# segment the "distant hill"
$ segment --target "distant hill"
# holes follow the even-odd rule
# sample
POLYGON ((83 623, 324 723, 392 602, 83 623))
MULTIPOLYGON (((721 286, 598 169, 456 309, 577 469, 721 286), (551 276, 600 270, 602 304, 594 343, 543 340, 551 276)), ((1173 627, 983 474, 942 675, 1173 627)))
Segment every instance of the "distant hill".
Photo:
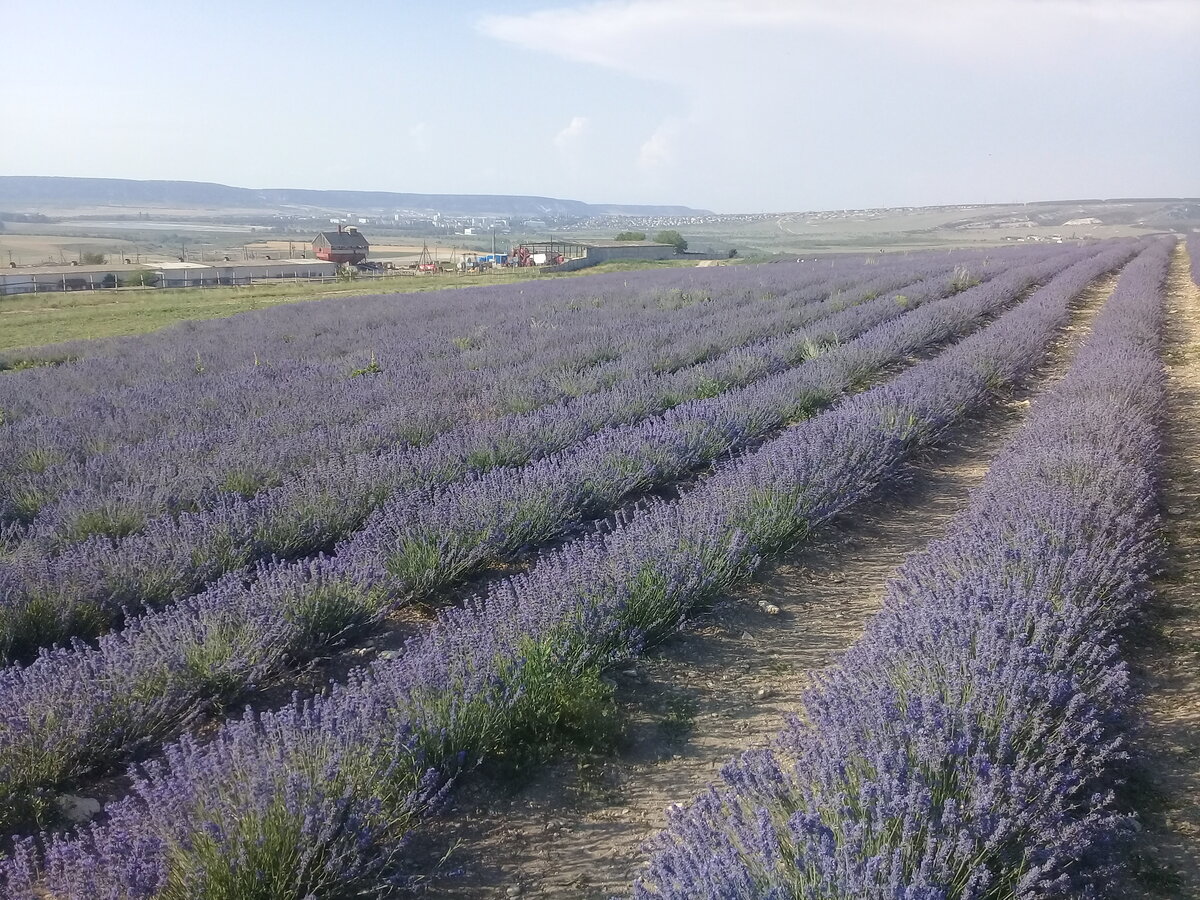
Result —
POLYGON ((579 201, 532 196, 508 195, 427 194, 368 191, 281 189, 247 189, 212 183, 184 181, 145 181, 120 179, 29 176, 0 176, 0 209, 23 210, 27 208, 116 206, 140 208, 259 209, 349 212, 387 211, 436 212, 448 215, 557 216, 586 217, 600 215, 659 216, 705 216, 709 211, 680 206, 590 204, 579 201))

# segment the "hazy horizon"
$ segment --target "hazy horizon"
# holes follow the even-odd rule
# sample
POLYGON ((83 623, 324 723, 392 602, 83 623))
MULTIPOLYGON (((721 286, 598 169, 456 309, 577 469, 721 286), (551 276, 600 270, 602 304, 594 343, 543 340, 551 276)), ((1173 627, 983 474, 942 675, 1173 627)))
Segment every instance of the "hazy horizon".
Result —
POLYGON ((810 0, 607 0, 587 3, 514 0, 502 8, 473 1, 454 5, 361 3, 352 12, 307 1, 241 6, 220 0, 198 10, 118 0, 101 8, 81 0, 10 9, 8 35, 23 35, 0 59, 0 74, 19 88, 6 103, 12 138, 0 147, 0 174, 214 182, 237 187, 533 195, 597 203, 680 205, 726 213, 1200 195, 1200 120, 1186 104, 1200 86, 1200 4, 1179 0, 913 0, 904 4, 851 0, 832 5, 810 0))

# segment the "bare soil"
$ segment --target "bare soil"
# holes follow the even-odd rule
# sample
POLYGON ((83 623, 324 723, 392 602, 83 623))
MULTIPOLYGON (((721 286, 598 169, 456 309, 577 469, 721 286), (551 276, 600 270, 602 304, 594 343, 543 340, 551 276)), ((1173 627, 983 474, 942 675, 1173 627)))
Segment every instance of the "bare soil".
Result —
POLYGON ((1131 746, 1132 763, 1131 792, 1142 823, 1131 864, 1136 881, 1128 896, 1200 898, 1200 446, 1197 441, 1200 418, 1200 290, 1192 280, 1183 244, 1179 245, 1170 276, 1165 354, 1168 374, 1168 405, 1165 438, 1166 465, 1163 495, 1168 550, 1165 570, 1156 582, 1156 594, 1147 611, 1147 627, 1130 654, 1135 666, 1135 684, 1144 694, 1141 731, 1131 746))
POLYGON ((637 870, 643 842, 664 826, 666 807, 700 793, 732 756, 773 739, 815 673, 835 662, 878 609, 887 579, 905 557, 940 536, 986 472, 991 460, 1021 425, 1031 398, 1065 371, 1075 348, 1114 282, 1110 277, 1091 289, 1041 372, 988 412, 956 428, 936 449, 914 463, 907 478, 823 529, 816 539, 781 557, 743 590, 729 596, 647 657, 612 674, 627 731, 617 753, 579 754, 543 767, 523 781, 487 772, 461 786, 448 812, 416 839, 412 851, 416 871, 437 870, 425 886, 428 896, 466 898, 505 896, 598 898, 626 892, 637 870))

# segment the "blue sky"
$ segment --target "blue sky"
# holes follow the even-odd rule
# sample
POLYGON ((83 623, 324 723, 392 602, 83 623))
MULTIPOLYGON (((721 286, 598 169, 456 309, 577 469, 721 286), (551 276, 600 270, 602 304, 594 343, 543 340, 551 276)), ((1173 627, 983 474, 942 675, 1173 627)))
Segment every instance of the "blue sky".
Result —
POLYGON ((598 202, 673 203, 733 212, 1099 197, 1200 196, 1200 0, 533 0, 499 3, 354 2, 38 2, 15 0, 4 14, 0 74, 6 135, 0 142, 0 173, 215 181, 239 186, 535 194, 598 202))

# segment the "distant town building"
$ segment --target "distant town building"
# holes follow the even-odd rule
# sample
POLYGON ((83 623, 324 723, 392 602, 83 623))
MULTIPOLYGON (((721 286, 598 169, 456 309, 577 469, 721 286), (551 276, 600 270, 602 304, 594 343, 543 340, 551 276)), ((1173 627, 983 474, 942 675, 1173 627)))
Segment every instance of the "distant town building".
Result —
POLYGON ((313 255, 319 259, 331 262, 356 264, 364 260, 369 253, 369 243, 356 227, 339 225, 337 232, 321 232, 312 242, 313 255))

